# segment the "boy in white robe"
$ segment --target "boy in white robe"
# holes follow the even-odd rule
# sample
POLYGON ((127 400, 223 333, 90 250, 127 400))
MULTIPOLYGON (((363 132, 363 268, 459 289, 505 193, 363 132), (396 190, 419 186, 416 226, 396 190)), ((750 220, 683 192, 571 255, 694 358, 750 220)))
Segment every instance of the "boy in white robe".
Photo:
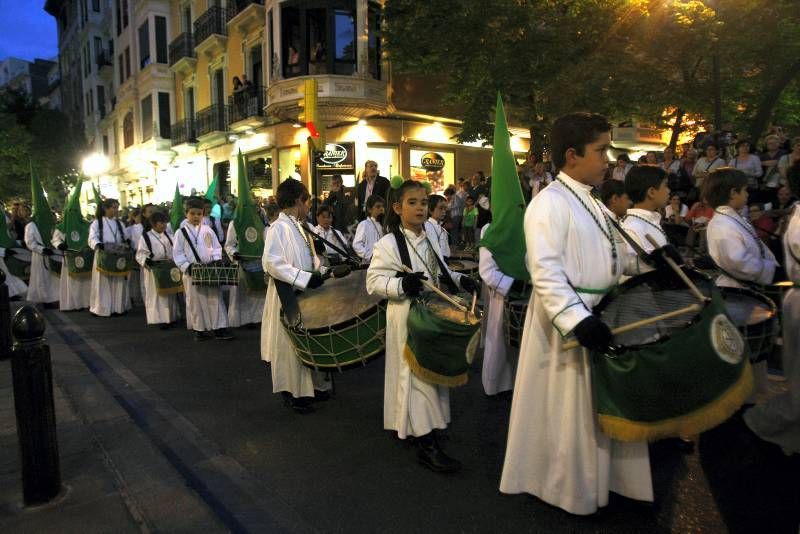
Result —
MULTIPOLYGON (((142 221, 142 212, 141 208, 134 208, 132 211, 133 224, 125 227, 125 232, 126 238, 129 242, 132 250, 137 252, 139 242, 143 233, 144 229, 142 221)), ((144 302, 144 283, 142 274, 140 269, 133 269, 128 277, 129 287, 129 293, 132 301, 139 302, 144 302)))
POLYGON ((156 212, 150 216, 151 229, 147 233, 143 234, 138 242, 136 252, 136 260, 142 268, 142 278, 145 286, 143 295, 144 299, 147 324, 159 324, 161 329, 169 329, 174 322, 180 319, 180 310, 176 294, 166 295, 159 295, 155 282, 155 278, 151 269, 155 262, 168 262, 174 265, 173 256, 173 240, 165 233, 167 217, 164 213, 156 212))
POLYGON ((429 217, 424 226, 426 234, 431 238, 435 238, 439 244, 439 248, 446 262, 451 254, 448 233, 442 225, 446 216, 448 208, 447 199, 440 195, 429 195, 428 205, 429 209, 429 217))
MULTIPOLYGON (((60 311, 73 311, 85 309, 89 307, 91 295, 91 276, 71 276, 65 259, 62 264, 61 273, 59 284, 59 307, 60 311)), ((65 253, 68 247, 66 235, 57 227, 54 231, 52 243, 55 247, 65 253)))
POLYGON ((364 264, 368 264, 372 257, 374 244, 383 236, 382 224, 379 220, 384 212, 384 201, 381 196, 373 195, 366 200, 366 208, 368 217, 359 223, 356 229, 353 241, 353 248, 364 264))
POLYGON ((49 257, 54 255, 54 251, 50 246, 46 246, 36 222, 32 221, 25 226, 24 239, 26 246, 31 252, 31 272, 28 287, 27 300, 36 303, 42 303, 47 307, 57 308, 59 296, 59 276, 50 268, 49 257))
POLYGON ((607 504, 609 490, 642 501, 653 501, 653 493, 647 442, 624 443, 611 439, 598 428, 592 399, 590 350, 604 350, 613 339, 609 327, 590 311, 616 285, 628 261, 624 242, 609 220, 612 215, 592 194, 592 187, 600 184, 607 169, 611 126, 603 116, 577 113, 558 118, 550 136, 555 165, 562 170, 552 184, 539 193, 527 207, 524 222, 528 269, 534 282, 534 288, 524 326, 510 418, 508 442, 500 486, 502 493, 530 493, 573 514, 591 514, 607 504), (574 334, 583 347, 564 351, 565 335, 574 334))
POLYGON ((220 286, 195 286, 192 282, 192 270, 199 266, 221 261, 222 249, 216 235, 210 227, 202 224, 203 212, 203 199, 191 198, 186 202, 186 222, 175 234, 173 250, 173 260, 183 273, 184 292, 186 303, 187 325, 193 330, 196 342, 215 338, 221 340, 231 340, 233 336, 228 329, 227 313, 220 286))
MULTIPOLYGON (((633 203, 633 207, 627 210, 621 225, 632 239, 647 253, 668 244, 667 236, 661 225, 661 216, 660 212, 669 202, 670 191, 666 172, 659 167, 647 165, 633 167, 626 177, 624 184, 627 195, 633 203), (648 236, 656 240, 656 246, 651 243, 648 236)), ((637 260, 637 273, 644 273, 653 270, 652 266, 646 264, 638 256, 629 243, 627 252, 637 260)))
POLYGON ((326 241, 325 246, 325 254, 331 264, 339 263, 345 259, 341 252, 331 247, 328 243, 331 243, 344 252, 352 254, 347 240, 341 232, 333 227, 333 219, 332 208, 327 205, 322 205, 317 210, 317 220, 318 224, 313 229, 315 233, 326 241))
MULTIPOLYGON (((237 286, 230 286, 229 291, 228 320, 229 326, 235 328, 246 325, 255 325, 261 322, 264 310, 265 294, 260 291, 248 291, 245 287, 237 286)), ((251 258, 241 258, 238 247, 238 236, 233 221, 228 226, 224 247, 226 254, 233 260, 239 262, 243 261, 249 262, 254 260, 251 258)))
POLYGON ((323 285, 323 268, 313 248, 311 238, 300 225, 300 221, 304 221, 308 213, 309 192, 301 182, 291 179, 281 183, 276 192, 277 202, 282 211, 275 222, 268 226, 262 263, 264 270, 272 279, 269 284, 261 331, 261 346, 262 360, 271 361, 273 392, 282 394, 285 404, 298 413, 305 414, 313 411, 312 398, 327 399, 330 383, 325 381, 324 374, 304 366, 296 355, 294 347, 280 320, 281 304, 274 280, 285 282, 297 290, 312 290, 323 285))
POLYGON ((95 220, 91 223, 89 231, 88 244, 95 252, 92 276, 90 302, 90 312, 95 315, 105 317, 124 314, 131 308, 131 304, 128 289, 127 276, 110 276, 100 272, 98 268, 98 251, 109 246, 119 247, 126 244, 126 240, 123 226, 117 218, 119 204, 116 199, 106 199, 98 206, 95 220))
MULTIPOLYGON (((763 243, 748 219, 740 215, 739 211, 746 207, 748 198, 747 177, 742 171, 727 167, 710 172, 706 180, 705 199, 715 210, 713 218, 709 221, 706 234, 709 254, 723 273, 716 280, 717 286, 744 288, 747 284, 766 285, 772 283, 777 265, 777 260, 767 245, 763 243)), ((752 364, 755 389, 748 402, 754 402, 768 392, 767 361, 760 361, 752 364)))

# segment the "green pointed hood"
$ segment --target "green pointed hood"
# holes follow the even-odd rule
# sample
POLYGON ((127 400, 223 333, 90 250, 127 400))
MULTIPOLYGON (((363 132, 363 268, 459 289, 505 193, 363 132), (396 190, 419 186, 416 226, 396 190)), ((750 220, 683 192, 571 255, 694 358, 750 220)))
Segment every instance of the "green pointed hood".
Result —
POLYGON ((185 217, 183 209, 183 198, 179 190, 178 184, 176 182, 175 192, 170 213, 170 223, 173 233, 177 232, 181 223, 185 217))
POLYGON ((492 254, 498 266, 502 272, 519 280, 526 280, 530 279, 525 262, 526 247, 524 235, 524 214, 526 206, 516 169, 502 100, 498 92, 497 98, 493 150, 491 185, 491 199, 492 222, 481 240, 480 245, 486 247, 492 254))
POLYGON ((32 207, 32 221, 36 223, 38 229, 42 239, 42 244, 46 247, 53 247, 51 242, 55 223, 55 218, 45 196, 44 191, 38 176, 34 172, 31 165, 31 185, 32 207))
POLYGON ((70 250, 81 250, 87 247, 89 228, 89 222, 85 220, 81 211, 80 202, 80 197, 83 181, 82 175, 70 195, 63 214, 63 231, 65 235, 65 240, 70 250))
POLYGON ((237 235, 239 253, 247 260, 254 260, 262 257, 264 246, 263 234, 265 226, 253 202, 246 171, 243 154, 239 151, 237 158, 238 162, 237 183, 238 201, 234 213, 233 222, 237 235))

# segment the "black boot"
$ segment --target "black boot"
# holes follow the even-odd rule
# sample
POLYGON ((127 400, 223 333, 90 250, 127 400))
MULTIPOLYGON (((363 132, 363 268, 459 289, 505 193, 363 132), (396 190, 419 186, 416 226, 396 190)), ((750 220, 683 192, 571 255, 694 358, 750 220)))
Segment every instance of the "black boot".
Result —
POLYGON ((461 469, 460 462, 450 457, 443 452, 432 432, 423 436, 417 438, 418 452, 417 456, 419 463, 435 472, 444 473, 450 473, 455 472, 461 469))
POLYGON ((289 392, 281 392, 284 401, 284 405, 290 408, 299 414, 305 415, 313 412, 314 408, 311 404, 311 398, 305 397, 294 398, 289 392))

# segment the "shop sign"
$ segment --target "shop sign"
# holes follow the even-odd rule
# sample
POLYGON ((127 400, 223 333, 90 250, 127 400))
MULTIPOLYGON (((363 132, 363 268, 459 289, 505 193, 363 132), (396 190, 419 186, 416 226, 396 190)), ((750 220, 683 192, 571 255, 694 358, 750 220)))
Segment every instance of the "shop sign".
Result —
POLYGON ((324 152, 317 155, 316 162, 317 169, 354 170, 354 143, 342 143, 340 144, 328 143, 324 152))
POLYGON ((421 158, 421 166, 427 170, 436 171, 443 169, 445 165, 445 161, 442 155, 434 152, 429 152, 424 154, 421 158))

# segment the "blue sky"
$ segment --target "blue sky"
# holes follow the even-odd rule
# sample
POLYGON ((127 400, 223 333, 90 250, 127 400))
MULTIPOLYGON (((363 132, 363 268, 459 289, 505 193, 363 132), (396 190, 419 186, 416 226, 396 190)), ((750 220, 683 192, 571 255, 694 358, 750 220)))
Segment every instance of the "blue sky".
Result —
POLYGON ((0 0, 0 13, 4 13, 0 20, 0 60, 11 56, 29 60, 36 58, 50 59, 58 54, 57 41, 57 32, 55 19, 44 11, 45 0, 0 0))

